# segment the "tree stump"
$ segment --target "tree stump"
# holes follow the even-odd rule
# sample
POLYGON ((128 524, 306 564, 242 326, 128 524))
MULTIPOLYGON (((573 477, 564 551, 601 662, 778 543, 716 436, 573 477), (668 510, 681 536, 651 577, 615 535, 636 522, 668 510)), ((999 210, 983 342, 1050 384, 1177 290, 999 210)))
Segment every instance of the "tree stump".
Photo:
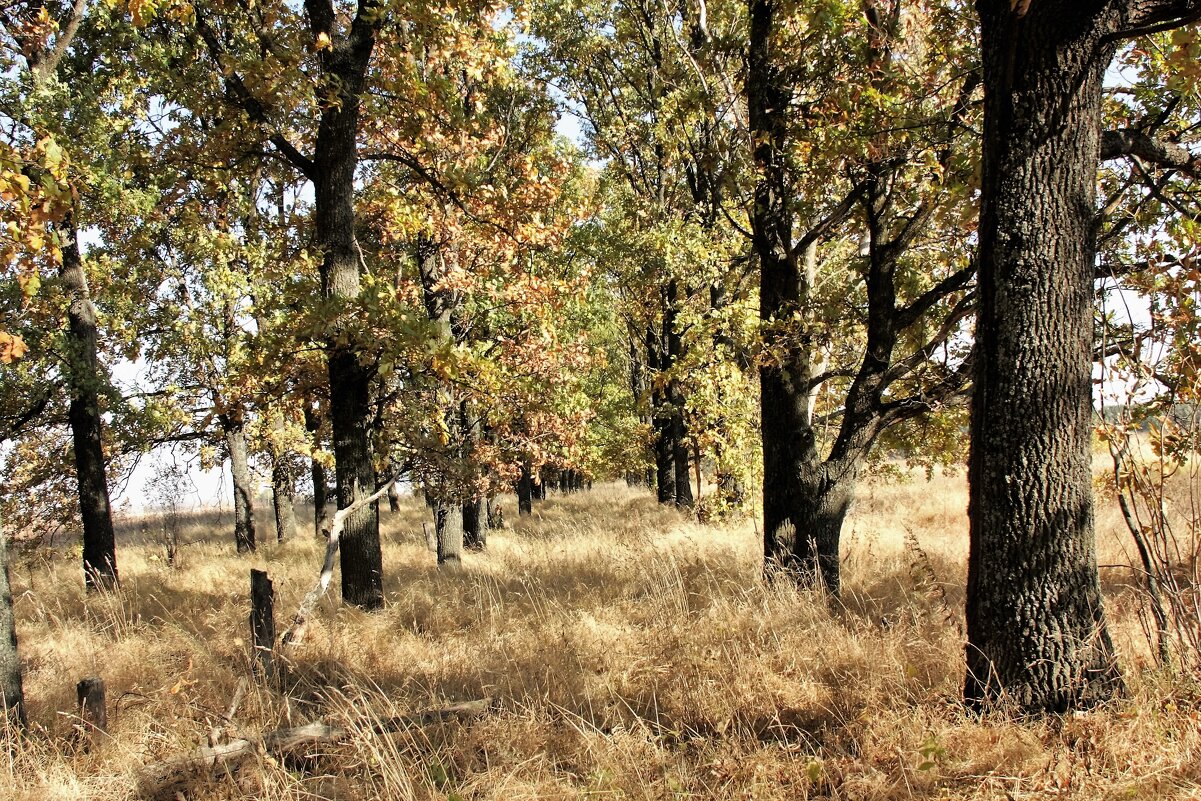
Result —
POLYGON ((107 733, 107 715, 105 682, 100 676, 86 677, 77 683, 77 705, 80 722, 79 729, 89 744, 94 744, 98 736, 107 733))
POLYGON ((254 664, 262 677, 269 680, 274 677, 273 649, 276 637, 273 610, 274 595, 272 582, 265 571, 250 569, 251 585, 251 599, 252 609, 250 617, 251 637, 254 650, 254 664))

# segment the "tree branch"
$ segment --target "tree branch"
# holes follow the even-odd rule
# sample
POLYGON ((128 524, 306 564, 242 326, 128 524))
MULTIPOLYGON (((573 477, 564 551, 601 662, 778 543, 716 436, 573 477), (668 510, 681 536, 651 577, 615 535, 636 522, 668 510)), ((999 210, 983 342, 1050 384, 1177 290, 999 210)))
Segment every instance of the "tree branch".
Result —
POLYGON ((309 620, 317 604, 325 594, 332 579, 335 559, 340 545, 340 537, 347 518, 356 511, 377 501, 385 495, 392 486, 409 467, 408 463, 399 469, 372 494, 358 499, 346 507, 337 511, 333 518, 322 568, 317 583, 304 597, 293 619, 292 624, 282 637, 281 642, 284 647, 298 644, 303 640, 309 620))
MULTIPOLYGON (((238 72, 231 71, 221 79, 226 91, 227 101, 243 110, 252 122, 269 127, 266 109, 262 102, 249 91, 238 72)), ((316 170, 314 162, 302 153, 278 131, 272 131, 267 138, 271 143, 290 164, 310 180, 315 180, 316 170)), ((221 61, 223 51, 215 32, 203 17, 198 16, 196 20, 196 29, 204 42, 211 57, 218 67, 223 69, 221 61)))
POLYGON ((1105 130, 1102 134, 1101 153, 1101 161, 1133 156, 1158 166, 1174 169, 1193 178, 1201 178, 1201 156, 1197 156, 1181 145, 1155 138, 1138 129, 1105 130))

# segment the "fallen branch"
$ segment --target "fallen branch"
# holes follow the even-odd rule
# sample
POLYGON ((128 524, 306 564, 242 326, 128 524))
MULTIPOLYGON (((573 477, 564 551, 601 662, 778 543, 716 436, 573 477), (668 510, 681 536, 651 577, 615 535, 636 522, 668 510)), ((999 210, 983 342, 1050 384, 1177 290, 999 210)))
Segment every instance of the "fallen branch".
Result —
POLYGON ((468 721, 484 716, 491 706, 491 699, 486 698, 449 705, 409 716, 400 716, 384 719, 364 718, 344 726, 332 726, 318 721, 299 727, 272 730, 256 737, 234 740, 224 744, 198 748, 185 754, 147 765, 138 773, 139 794, 152 801, 175 798, 179 791, 196 782, 210 779, 226 771, 236 771, 241 764, 260 752, 272 755, 284 755, 311 745, 334 744, 348 740, 357 731, 370 731, 381 734, 401 732, 412 727, 453 720, 468 721))
POLYGON ((283 635, 281 642, 283 646, 299 644, 303 639, 308 621, 317 605, 328 589, 332 579, 336 556, 339 549, 341 535, 347 518, 352 514, 362 508, 376 502, 383 497, 405 471, 400 469, 387 481, 371 495, 358 499, 345 508, 337 510, 333 518, 322 568, 317 584, 304 596, 289 628, 283 635))

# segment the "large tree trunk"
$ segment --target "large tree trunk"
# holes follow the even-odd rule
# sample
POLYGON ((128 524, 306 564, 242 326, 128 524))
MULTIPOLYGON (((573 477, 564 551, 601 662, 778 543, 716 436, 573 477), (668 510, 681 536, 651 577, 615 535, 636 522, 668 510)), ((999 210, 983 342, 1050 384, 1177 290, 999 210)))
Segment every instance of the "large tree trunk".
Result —
MULTIPOLYGON (((375 475, 370 442, 369 374, 349 348, 336 346, 329 355, 331 407, 338 503, 338 509, 346 509, 359 498, 373 495, 375 475)), ((340 550, 343 598, 347 602, 368 610, 381 608, 383 604, 382 575, 382 553, 379 532, 379 505, 372 503, 359 508, 348 517, 342 535, 340 550)))
POLYGON ((463 508, 461 504, 453 502, 439 502, 434 509, 437 538, 437 561, 440 566, 458 567, 461 563, 464 536, 463 525, 463 508))
POLYGON ((238 553, 252 552, 256 550, 256 539, 253 518, 253 495, 252 484, 248 461, 248 453, 242 421, 239 417, 225 414, 219 416, 222 427, 231 471, 234 499, 234 536, 238 553))
POLYGON ((1102 81, 1115 46, 1104 41, 1115 27, 1112 8, 1098 15, 1066 1, 1025 3, 1018 11, 1009 0, 978 0, 982 29, 985 112, 979 258, 980 299, 970 461, 970 549, 966 614, 968 634, 965 698, 974 705, 1003 700, 1027 711, 1062 711, 1107 699, 1120 687, 1120 678, 1103 611, 1096 564, 1090 464, 1095 191, 1102 81))
POLYGON ((482 499, 473 499, 463 503, 462 510, 463 544, 468 550, 479 551, 483 550, 486 545, 486 536, 484 522, 484 503, 482 499))
POLYGON ((60 276, 70 299, 67 331, 69 358, 66 372, 70 393, 68 417, 73 441, 79 503, 83 533, 83 567, 86 587, 112 589, 118 582, 114 532, 102 440, 103 429, 98 392, 101 381, 97 352, 98 333, 95 307, 90 298, 73 216, 69 214, 59 227, 59 234, 63 241, 60 276))
MULTIPOLYGON (((356 240, 355 183, 359 110, 359 97, 375 40, 374 29, 378 22, 356 18, 346 37, 322 63, 337 89, 337 101, 324 104, 317 133, 313 172, 315 195, 315 234, 323 259, 320 269, 324 296, 337 302, 344 314, 359 296, 361 254, 356 240)), ((371 444, 370 367, 360 360, 363 344, 347 340, 336 328, 328 333, 327 347, 330 406, 339 508, 347 508, 359 498, 374 494, 375 473, 371 444)), ((368 610, 383 606, 382 561, 377 504, 367 504, 350 515, 346 521, 341 540, 340 554, 343 600, 368 610)), ((333 6, 313 1, 307 4, 311 25, 335 31, 333 6)))
POLYGON ((6 713, 22 725, 26 722, 23 696, 21 664, 17 650, 17 643, 8 565, 7 538, 0 523, 0 714, 6 713))
MULTIPOLYGON (((764 364, 760 369, 763 466, 764 565, 769 574, 778 569, 795 570, 798 576, 816 577, 813 568, 798 566, 796 553, 781 541, 781 534, 790 531, 797 543, 816 542, 818 551, 826 551, 822 566, 837 566, 837 541, 808 528, 823 482, 815 434, 811 427, 809 383, 813 372, 811 353, 792 344, 779 347, 782 359, 764 364)), ((756 185, 752 215, 753 243, 761 264, 760 317, 765 323, 788 318, 804 308, 809 292, 793 248, 791 196, 786 163, 788 136, 786 114, 789 98, 775 57, 774 0, 751 0, 751 28, 747 83, 749 121, 755 143, 754 158, 761 175, 756 185)), ((836 576, 829 576, 826 583, 836 589, 836 576)))

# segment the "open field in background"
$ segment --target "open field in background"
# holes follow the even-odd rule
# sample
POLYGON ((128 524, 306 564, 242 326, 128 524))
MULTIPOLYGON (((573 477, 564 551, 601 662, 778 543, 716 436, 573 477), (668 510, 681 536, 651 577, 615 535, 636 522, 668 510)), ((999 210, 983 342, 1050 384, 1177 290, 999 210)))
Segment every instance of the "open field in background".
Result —
MULTIPOLYGON (((314 580, 324 544, 307 535, 237 558, 227 526, 208 519, 185 521, 179 567, 170 570, 136 521, 125 527, 119 553, 123 590, 86 606, 75 555, 16 564, 12 577, 33 736, 0 751, 0 799, 120 799, 134 797, 138 766, 206 743, 213 728, 231 737, 322 718, 335 723, 414 712, 459 700, 493 698, 494 710, 475 722, 435 724, 384 736, 359 725, 348 743, 312 749, 305 759, 279 761, 263 755, 235 776, 185 795, 190 799, 856 799, 1201 798, 1201 688, 1176 685, 1151 672, 1128 571, 1103 570, 1113 631, 1129 677, 1130 698, 1098 712, 1020 725, 1002 716, 972 718, 957 705, 963 667, 962 606, 967 544, 966 495, 963 476, 865 485, 844 531, 844 607, 832 611, 818 598, 760 582, 760 541, 752 522, 705 527, 662 508, 646 493, 612 485, 538 504, 532 518, 517 519, 511 498, 505 505, 509 530, 490 533, 487 554, 466 554, 462 572, 439 572, 421 534, 425 508, 411 497, 397 515, 383 510, 388 607, 374 616, 342 608, 328 598, 288 671, 286 694, 255 686, 229 722, 221 720, 240 680, 250 674, 247 631, 249 567, 266 568, 274 579, 279 629, 314 580), (71 744, 75 681, 92 673, 108 681, 111 739, 90 754, 71 744)), ((1099 514, 1102 564, 1128 563, 1117 505, 1103 500, 1099 514)))

